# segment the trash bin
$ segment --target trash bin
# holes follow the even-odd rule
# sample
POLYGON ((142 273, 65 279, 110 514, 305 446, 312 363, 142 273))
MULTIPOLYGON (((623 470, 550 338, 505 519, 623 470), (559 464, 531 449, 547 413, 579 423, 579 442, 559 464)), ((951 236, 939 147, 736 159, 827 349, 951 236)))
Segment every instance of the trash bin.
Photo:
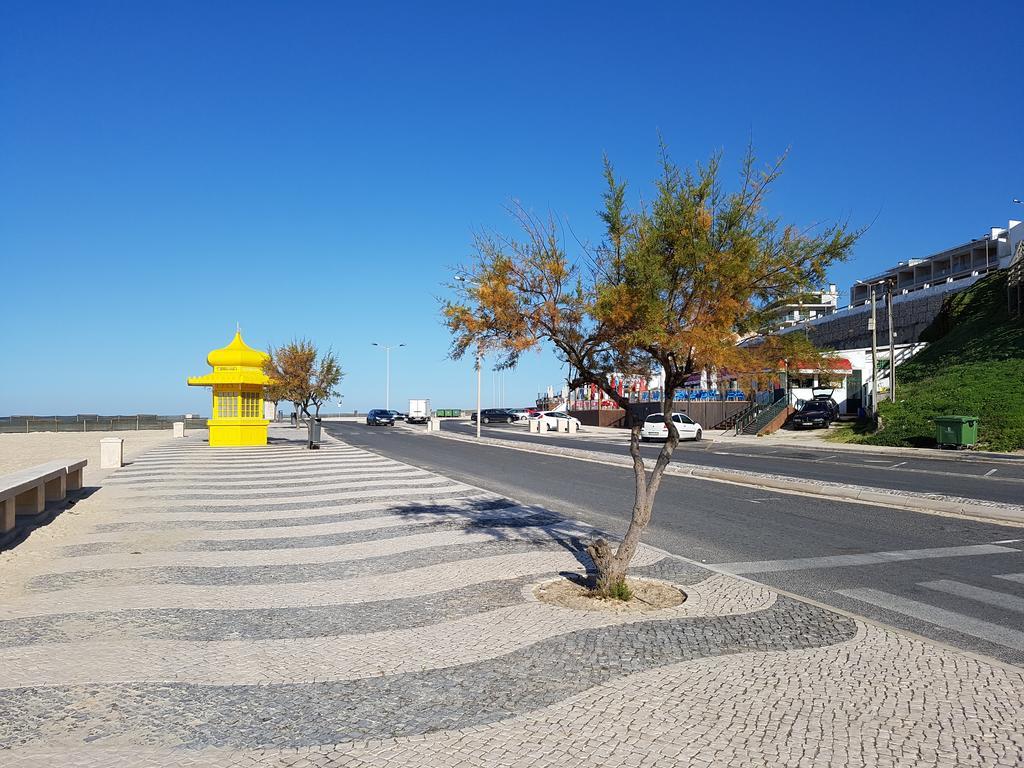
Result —
POLYGON ((308 418, 308 427, 309 449, 317 449, 320 447, 321 433, 321 422, 320 418, 308 418))
POLYGON ((977 442, 978 418, 971 416, 944 416, 934 418, 936 426, 936 439, 939 446, 947 445, 961 447, 974 446, 977 442))

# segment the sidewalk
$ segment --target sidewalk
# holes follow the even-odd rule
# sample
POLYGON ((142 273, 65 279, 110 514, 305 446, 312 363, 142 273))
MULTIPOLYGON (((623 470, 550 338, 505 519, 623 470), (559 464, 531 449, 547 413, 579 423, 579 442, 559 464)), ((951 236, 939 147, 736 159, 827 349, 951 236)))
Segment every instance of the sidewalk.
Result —
POLYGON ((676 583, 689 597, 678 607, 634 615, 575 610, 538 602, 532 587, 565 572, 583 573, 591 529, 548 512, 333 441, 314 452, 283 441, 266 448, 210 449, 196 436, 152 450, 112 476, 101 490, 78 505, 73 535, 24 543, 2 562, 0 602, 0 756, 11 766, 416 766, 828 766, 1012 766, 1024 761, 1024 671, 931 644, 795 600, 643 546, 632 574, 676 583))
MULTIPOLYGON (((720 445, 733 444, 740 445, 745 444, 777 447, 825 450, 837 453, 846 451, 909 456, 925 459, 972 461, 1001 461, 1024 462, 1024 452, 1010 454, 969 450, 940 450, 932 448, 915 448, 868 445, 853 443, 840 443, 827 440, 825 436, 827 432, 823 430, 792 430, 784 429, 760 437, 749 435, 736 435, 734 430, 708 430, 704 432, 703 439, 720 445)), ((624 443, 628 443, 629 432, 623 428, 587 426, 582 428, 583 433, 617 436, 621 436, 624 443)))

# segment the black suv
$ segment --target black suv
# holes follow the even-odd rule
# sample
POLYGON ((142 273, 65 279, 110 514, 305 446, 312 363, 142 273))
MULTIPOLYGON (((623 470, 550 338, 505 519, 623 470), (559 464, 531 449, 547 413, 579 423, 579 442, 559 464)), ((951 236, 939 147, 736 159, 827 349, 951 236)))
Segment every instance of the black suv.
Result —
MULTIPOLYGON (((516 414, 506 409, 490 408, 492 409, 482 409, 480 413, 481 423, 486 424, 494 422, 510 424, 518 420, 516 414)), ((471 413, 471 421, 475 423, 477 416, 476 410, 471 413)))
POLYGON ((381 409, 371 409, 366 416, 366 424, 375 426, 378 425, 384 425, 393 426, 395 422, 394 414, 389 410, 381 409))

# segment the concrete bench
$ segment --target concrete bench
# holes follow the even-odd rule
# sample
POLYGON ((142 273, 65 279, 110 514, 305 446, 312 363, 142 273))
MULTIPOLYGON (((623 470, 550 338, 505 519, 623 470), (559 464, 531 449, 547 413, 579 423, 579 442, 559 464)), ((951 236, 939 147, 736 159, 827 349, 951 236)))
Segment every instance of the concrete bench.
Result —
POLYGON ((69 490, 80 490, 83 485, 83 472, 87 459, 53 461, 0 476, 0 538, 9 533, 15 528, 15 519, 18 513, 38 515, 45 511, 47 502, 64 500, 69 490))

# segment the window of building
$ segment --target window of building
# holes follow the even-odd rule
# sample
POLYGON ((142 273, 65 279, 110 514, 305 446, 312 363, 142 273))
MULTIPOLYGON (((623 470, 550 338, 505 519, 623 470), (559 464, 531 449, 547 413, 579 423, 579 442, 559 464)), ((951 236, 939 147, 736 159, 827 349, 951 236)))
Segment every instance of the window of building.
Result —
POLYGON ((238 418, 238 402, 239 394, 237 391, 231 392, 218 392, 216 396, 216 418, 238 418))
POLYGON ((243 418, 260 418, 262 415, 262 399, 259 393, 253 392, 241 392, 241 414, 243 418))

